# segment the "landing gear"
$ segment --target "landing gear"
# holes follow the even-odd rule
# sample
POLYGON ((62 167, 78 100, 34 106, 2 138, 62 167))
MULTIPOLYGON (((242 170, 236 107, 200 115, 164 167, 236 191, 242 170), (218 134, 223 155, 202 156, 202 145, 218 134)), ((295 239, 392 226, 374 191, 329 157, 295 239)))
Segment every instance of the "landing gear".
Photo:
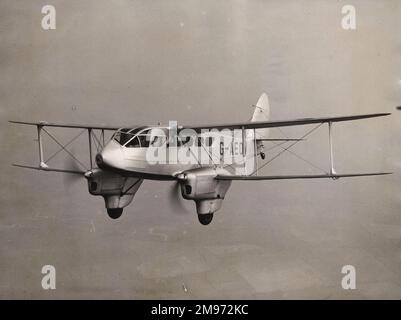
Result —
POLYGON ((210 224, 213 218, 213 213, 208 213, 210 214, 198 214, 198 218, 199 222, 203 225, 207 225, 210 224))
POLYGON ((124 208, 113 208, 111 209, 107 209, 107 212, 110 218, 113 219, 117 219, 122 215, 123 209, 124 208))

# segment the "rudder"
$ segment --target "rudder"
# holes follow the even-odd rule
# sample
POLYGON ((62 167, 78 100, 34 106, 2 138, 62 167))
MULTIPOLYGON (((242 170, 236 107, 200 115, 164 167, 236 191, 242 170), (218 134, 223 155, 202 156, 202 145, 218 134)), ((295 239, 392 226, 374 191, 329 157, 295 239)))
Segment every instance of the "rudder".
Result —
MULTIPOLYGON (((270 115, 270 108, 268 96, 266 93, 262 93, 255 106, 255 109, 251 120, 252 122, 263 121, 269 121, 270 115)), ((255 130, 256 135, 256 139, 260 139, 267 138, 269 133, 268 127, 263 129, 259 129, 255 130)), ((257 141, 256 143, 257 149, 257 153, 264 159, 265 157, 263 141, 257 141)))

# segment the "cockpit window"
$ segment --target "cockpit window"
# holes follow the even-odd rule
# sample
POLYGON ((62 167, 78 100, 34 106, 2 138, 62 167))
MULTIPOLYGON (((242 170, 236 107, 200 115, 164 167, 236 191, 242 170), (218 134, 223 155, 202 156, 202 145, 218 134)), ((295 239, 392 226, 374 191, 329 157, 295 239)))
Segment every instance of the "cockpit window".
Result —
MULTIPOLYGON (((136 128, 124 128, 120 129, 113 135, 113 139, 125 147, 130 148, 147 148, 151 145, 153 147, 162 147, 165 143, 168 147, 168 129, 164 128, 155 128, 140 127, 136 128)), ((180 141, 178 145, 181 145, 180 141)))
POLYGON ((113 139, 119 143, 119 144, 124 145, 140 131, 144 129, 146 127, 139 127, 137 128, 122 128, 117 131, 113 136, 113 139))
POLYGON ((114 134, 113 139, 118 142, 122 145, 126 143, 132 136, 128 133, 131 129, 127 128, 122 128, 124 129, 120 129, 114 134))
POLYGON ((140 147, 141 145, 139 140, 138 137, 134 137, 124 146, 127 147, 140 147))
POLYGON ((138 132, 141 130, 135 130, 137 134, 127 143, 126 142, 125 147, 144 148, 150 147, 149 146, 150 138, 150 129, 149 129, 141 132, 138 132))

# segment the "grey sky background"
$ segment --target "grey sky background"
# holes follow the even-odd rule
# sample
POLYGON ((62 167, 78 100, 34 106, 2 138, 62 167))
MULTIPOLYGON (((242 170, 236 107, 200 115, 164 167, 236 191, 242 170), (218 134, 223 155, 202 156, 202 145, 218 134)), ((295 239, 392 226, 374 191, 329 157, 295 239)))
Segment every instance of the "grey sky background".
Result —
MULTIPOLYGON (((2 154, 0 161, 0 298, 377 298, 401 298, 400 207, 400 116, 394 108, 401 103, 401 1, 112 1, 0 1, 0 139, 2 154), (331 181, 234 182, 210 227, 198 224, 194 202, 185 202, 186 212, 178 212, 169 203, 170 182, 145 181, 120 220, 112 221, 106 215, 102 198, 88 195, 86 181, 72 181, 60 174, 34 172, 11 167, 12 162, 37 163, 36 129, 7 124, 9 119, 119 125, 167 123, 172 120, 187 124, 197 124, 249 120, 253 105, 263 91, 269 94, 272 120, 379 112, 395 112, 391 117, 334 125, 335 162, 338 172, 394 171, 392 176, 331 181), (353 264, 357 271, 357 291, 341 290, 341 265, 353 264), (341 9, 344 4, 354 4, 357 15, 357 30, 347 32, 341 28, 341 9), (57 271, 57 290, 49 292, 41 289, 41 266, 53 264, 57 271), (41 7, 52 3, 57 9, 57 30, 45 31, 41 28, 41 7)), ((325 126, 295 149, 300 155, 327 169, 328 163, 327 130, 325 126)), ((301 173, 317 171, 289 154, 265 169, 264 173, 301 173)), ((282 130, 289 136, 300 136, 308 127, 282 130)), ((85 160, 86 138, 73 148, 85 160)), ((66 141, 75 133, 61 129, 58 136, 66 141)), ((283 132, 272 130, 270 135, 280 137, 283 132)))

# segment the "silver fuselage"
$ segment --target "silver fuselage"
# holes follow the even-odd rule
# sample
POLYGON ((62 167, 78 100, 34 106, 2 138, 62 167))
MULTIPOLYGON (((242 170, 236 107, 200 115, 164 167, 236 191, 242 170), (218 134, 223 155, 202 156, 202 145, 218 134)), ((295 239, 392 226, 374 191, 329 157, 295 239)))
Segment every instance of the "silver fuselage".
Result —
MULTIPOLYGON (((143 147, 139 145, 129 147, 129 139, 123 144, 112 138, 96 157, 96 161, 99 167, 106 170, 117 171, 123 175, 130 176, 138 176, 145 177, 149 179, 164 180, 174 179, 177 174, 197 168, 236 167, 240 166, 244 164, 244 159, 248 158, 246 162, 253 163, 254 157, 246 157, 246 155, 253 155, 254 151, 254 138, 249 133, 245 137, 246 146, 243 148, 243 137, 232 134, 228 135, 220 132, 208 132, 198 134, 196 139, 204 139, 201 141, 211 141, 209 144, 205 143, 199 143, 184 145, 170 144, 166 144, 157 148, 149 145, 143 147), (153 158, 155 153, 158 155, 157 159, 153 158)), ((150 129, 145 127, 141 132, 150 129)))

